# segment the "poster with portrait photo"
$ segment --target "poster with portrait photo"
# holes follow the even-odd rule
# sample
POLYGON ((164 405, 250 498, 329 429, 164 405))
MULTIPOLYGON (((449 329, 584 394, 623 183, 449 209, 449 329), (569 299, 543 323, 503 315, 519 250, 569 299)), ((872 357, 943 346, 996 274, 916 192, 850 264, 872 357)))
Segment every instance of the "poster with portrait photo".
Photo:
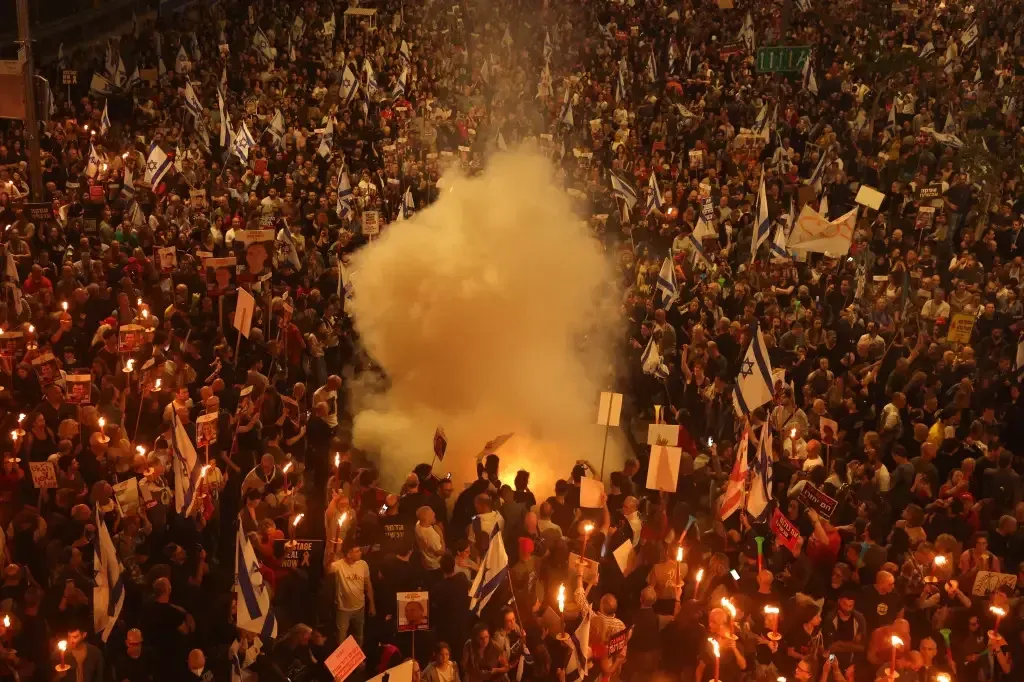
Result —
POLYGON ((17 331, 11 331, 0 333, 0 357, 9 358, 20 357, 25 351, 26 340, 23 332, 17 331))
POLYGON ((199 448, 216 443, 217 439, 218 413, 200 415, 196 420, 196 447, 199 448))
POLYGON ((140 350, 145 341, 145 328, 140 325, 128 324, 126 325, 121 325, 118 330, 119 338, 118 353, 134 353, 140 350))
POLYGON ((175 247, 157 247, 157 261, 161 272, 172 272, 177 266, 177 251, 175 247))
POLYGON ((83 374, 70 374, 66 376, 65 381, 66 390, 65 393, 65 402, 69 404, 78 405, 91 405, 92 377, 91 373, 85 373, 83 374))
POLYGON ((263 276, 272 273, 274 246, 276 234, 273 229, 260 229, 242 231, 241 240, 244 245, 245 261, 238 269, 240 282, 259 282, 263 276))
POLYGON ((429 630, 429 594, 425 592, 397 592, 398 632, 405 632, 417 630, 429 630))
POLYGON ((236 260, 233 256, 223 258, 207 258, 204 264, 206 276, 207 293, 212 296, 219 296, 227 294, 233 291, 235 287, 236 260))
POLYGON ((37 375, 39 381, 42 386, 46 386, 55 382, 61 378, 59 366, 55 356, 51 353, 47 352, 33 359, 32 364, 33 368, 37 375))

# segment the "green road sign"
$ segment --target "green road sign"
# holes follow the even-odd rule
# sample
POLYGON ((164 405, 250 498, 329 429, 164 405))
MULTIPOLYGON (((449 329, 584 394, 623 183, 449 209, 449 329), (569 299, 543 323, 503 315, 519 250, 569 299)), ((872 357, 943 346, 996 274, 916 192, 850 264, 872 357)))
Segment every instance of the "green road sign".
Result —
POLYGON ((811 46, 774 46, 758 48, 756 54, 756 67, 758 72, 796 72, 801 71, 810 56, 811 46))

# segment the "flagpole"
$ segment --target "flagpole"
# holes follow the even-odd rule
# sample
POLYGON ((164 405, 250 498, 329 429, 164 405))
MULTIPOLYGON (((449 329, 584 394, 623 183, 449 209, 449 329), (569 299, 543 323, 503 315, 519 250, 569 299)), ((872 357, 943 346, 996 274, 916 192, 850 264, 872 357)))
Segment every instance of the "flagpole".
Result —
POLYGON ((606 417, 604 437, 602 452, 602 459, 600 476, 603 484, 603 474, 605 463, 606 453, 608 440, 610 429, 610 418, 612 411, 613 400, 612 398, 613 394, 609 391, 608 408, 606 417))

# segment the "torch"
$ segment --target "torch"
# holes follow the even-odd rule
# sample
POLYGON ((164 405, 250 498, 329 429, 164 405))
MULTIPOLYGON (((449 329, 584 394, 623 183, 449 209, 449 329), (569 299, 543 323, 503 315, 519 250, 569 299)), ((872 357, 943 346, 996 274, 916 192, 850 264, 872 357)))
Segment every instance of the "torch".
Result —
POLYGON ((565 593, 565 588, 564 583, 559 586, 557 597, 560 621, 561 626, 561 630, 556 638, 564 644, 569 640, 569 635, 565 632, 564 623, 565 593))
POLYGON ((282 468, 282 472, 284 483, 284 489, 287 493, 289 489, 289 484, 287 476, 288 473, 292 467, 293 463, 289 462, 282 468))
POLYGON ((764 606, 764 612, 766 616, 775 616, 775 618, 771 619, 771 632, 768 633, 768 639, 772 641, 778 642, 781 638, 778 632, 778 617, 780 613, 780 608, 773 606, 764 606))
POLYGON ((54 667, 58 673, 66 673, 70 668, 66 663, 65 659, 67 646, 67 640, 60 640, 57 645, 58 650, 60 651, 61 663, 54 667))
POLYGON ((702 568, 698 570, 698 571, 695 577, 695 584, 694 588, 693 597, 696 601, 699 590, 700 583, 703 577, 704 573, 704 569, 702 568))
POLYGON ((594 529, 594 524, 589 522, 584 525, 583 529, 584 533, 582 546, 581 551, 581 559, 585 559, 585 553, 588 540, 591 533, 594 529))
POLYGON ((1006 611, 1002 608, 996 606, 991 606, 989 610, 995 617, 995 624, 993 630, 988 631, 989 638, 993 638, 998 637, 998 631, 1001 620, 1006 615, 1006 611))
POLYGON ((715 657, 715 673, 713 682, 718 682, 719 675, 720 671, 720 647, 718 641, 714 638, 709 638, 713 648, 713 652, 715 657))
POLYGON ((939 579, 936 575, 937 570, 945 566, 946 564, 946 557, 940 554, 935 556, 932 565, 930 575, 924 578, 924 583, 937 583, 939 579))
POLYGON ((734 633, 735 625, 736 611, 735 607, 729 599, 723 597, 720 602, 720 605, 729 613, 729 632, 725 636, 731 639, 737 639, 737 637, 734 633))
POLYGON ((683 557, 683 550, 682 546, 678 546, 676 554, 677 574, 677 584, 681 586, 683 584, 681 568, 681 564, 683 557))
POLYGON ((106 422, 105 418, 101 417, 98 420, 99 433, 100 437, 99 442, 106 443, 110 440, 108 436, 107 437, 104 430, 106 422))
POLYGON ((895 634, 891 636, 891 659, 890 668, 885 671, 891 680, 896 678, 900 675, 896 671, 897 650, 904 645, 903 640, 895 634))

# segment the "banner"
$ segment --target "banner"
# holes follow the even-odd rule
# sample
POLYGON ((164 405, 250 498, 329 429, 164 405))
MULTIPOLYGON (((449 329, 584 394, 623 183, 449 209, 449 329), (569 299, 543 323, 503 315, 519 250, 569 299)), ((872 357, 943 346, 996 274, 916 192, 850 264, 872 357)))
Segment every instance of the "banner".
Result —
POLYGON ((826 518, 830 519, 838 505, 837 501, 821 491, 809 482, 805 482, 798 496, 799 501, 806 505, 809 508, 813 509, 826 518))
POLYGON ((776 508, 772 516, 770 526, 772 531, 780 542, 792 552, 796 551, 800 533, 798 528, 776 508))

